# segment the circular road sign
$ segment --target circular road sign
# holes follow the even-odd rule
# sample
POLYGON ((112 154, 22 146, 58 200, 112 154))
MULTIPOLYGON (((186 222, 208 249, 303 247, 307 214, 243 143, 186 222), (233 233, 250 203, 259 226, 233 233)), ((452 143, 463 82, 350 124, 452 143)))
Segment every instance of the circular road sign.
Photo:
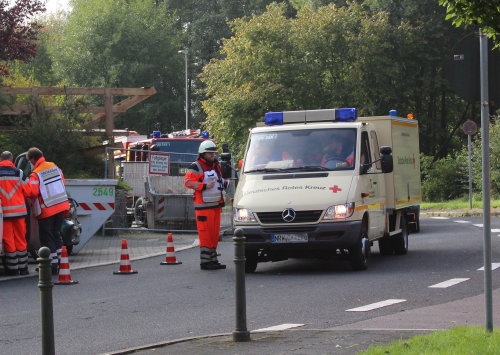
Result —
POLYGON ((474 121, 470 120, 467 120, 463 125, 463 130, 466 135, 474 135, 477 131, 477 125, 474 121))

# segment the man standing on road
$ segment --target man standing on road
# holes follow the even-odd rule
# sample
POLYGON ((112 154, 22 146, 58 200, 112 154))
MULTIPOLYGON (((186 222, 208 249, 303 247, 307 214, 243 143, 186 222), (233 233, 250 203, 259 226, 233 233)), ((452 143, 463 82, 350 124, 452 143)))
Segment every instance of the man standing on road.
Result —
POLYGON ((3 241, 6 257, 6 275, 28 275, 28 258, 26 236, 26 224, 25 217, 27 214, 27 210, 24 197, 30 194, 30 186, 23 179, 23 174, 22 170, 16 168, 13 162, 13 155, 10 151, 5 151, 0 154, 0 199, 3 216, 3 241))
POLYGON ((63 243, 60 232, 63 219, 63 213, 70 208, 64 184, 64 177, 61 170, 53 163, 46 161, 41 150, 32 146, 27 153, 27 158, 33 166, 29 181, 31 186, 31 197, 36 197, 35 204, 41 208, 35 215, 38 220, 40 240, 42 246, 46 246, 50 249, 52 261, 52 274, 57 276, 60 257, 63 243))
POLYGON ((203 270, 210 270, 225 269, 226 265, 221 264, 217 258, 217 253, 216 249, 219 241, 221 210, 224 205, 223 191, 227 184, 222 177, 221 168, 215 156, 218 148, 213 141, 205 140, 199 146, 199 156, 197 160, 191 164, 184 178, 184 182, 185 186, 194 190, 194 205, 196 216, 196 221, 200 244, 200 268, 203 270))

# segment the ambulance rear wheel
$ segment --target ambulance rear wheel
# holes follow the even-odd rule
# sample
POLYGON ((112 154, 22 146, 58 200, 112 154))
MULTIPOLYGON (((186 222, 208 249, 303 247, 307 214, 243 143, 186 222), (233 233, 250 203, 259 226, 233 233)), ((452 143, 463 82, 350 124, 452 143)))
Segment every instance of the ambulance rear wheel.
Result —
POLYGON ((255 272, 257 267, 258 261, 257 262, 258 252, 256 251, 254 252, 246 252, 245 255, 245 273, 253 273, 255 272))
POLYGON ((395 254, 399 255, 403 255, 407 254, 408 250, 408 233, 409 235, 407 220, 405 215, 404 214, 401 218, 401 232, 394 236, 393 243, 395 254))
POLYGON ((367 232, 367 227, 365 223, 363 223, 358 241, 354 246, 349 249, 350 260, 352 269, 357 271, 366 270, 368 267, 368 260, 370 253, 370 243, 368 239, 367 232))

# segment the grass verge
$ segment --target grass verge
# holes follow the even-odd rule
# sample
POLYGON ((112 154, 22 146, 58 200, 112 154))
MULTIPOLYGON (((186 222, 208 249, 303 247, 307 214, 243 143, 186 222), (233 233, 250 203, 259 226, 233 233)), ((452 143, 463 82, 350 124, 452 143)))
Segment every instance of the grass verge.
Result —
POLYGON ((405 340, 397 341, 385 346, 370 347, 365 351, 358 353, 358 355, 419 355, 426 354, 439 355, 443 354, 464 355, 480 354, 484 355, 493 354, 499 354, 500 350, 500 329, 494 329, 491 333, 486 331, 484 327, 470 326, 462 326, 447 330, 435 332, 427 335, 418 336, 405 340))
MULTIPOLYGON (((421 209, 428 210, 426 209, 437 210, 452 210, 469 209, 470 205, 468 200, 461 199, 452 200, 443 202, 423 202, 421 205, 421 209)), ((482 204, 483 204, 482 200, 474 200, 472 205, 473 209, 482 209, 482 204)), ((490 203, 491 203, 491 208, 500 208, 500 199, 492 199, 490 203)))

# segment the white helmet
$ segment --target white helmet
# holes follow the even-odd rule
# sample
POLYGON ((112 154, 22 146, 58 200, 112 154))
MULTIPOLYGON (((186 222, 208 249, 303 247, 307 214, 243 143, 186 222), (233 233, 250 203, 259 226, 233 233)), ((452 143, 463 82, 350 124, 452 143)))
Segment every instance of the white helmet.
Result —
POLYGON ((200 154, 208 152, 217 152, 218 148, 214 142, 210 140, 206 140, 202 142, 199 147, 198 152, 200 154))

